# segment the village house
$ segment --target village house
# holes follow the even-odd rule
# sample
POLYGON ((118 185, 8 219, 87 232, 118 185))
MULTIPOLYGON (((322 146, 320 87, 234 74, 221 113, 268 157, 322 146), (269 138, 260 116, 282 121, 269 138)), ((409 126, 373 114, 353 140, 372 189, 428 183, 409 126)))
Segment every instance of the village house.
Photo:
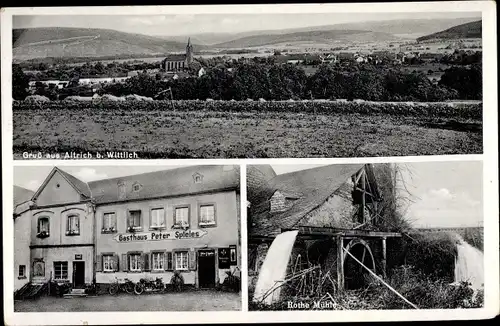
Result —
POLYGON ((14 186, 14 190, 13 194, 14 200, 14 252, 14 270, 15 274, 14 285, 14 291, 19 289, 29 282, 31 270, 30 267, 30 251, 29 247, 30 243, 31 225, 31 221, 30 202, 34 192, 25 188, 14 186))
MULTIPOLYGON (((33 288, 41 288, 50 280, 69 283, 73 289, 79 289, 95 281, 102 290, 118 278, 128 278, 135 282, 142 278, 152 278, 161 277, 167 285, 174 271, 179 271, 187 284, 198 288, 212 288, 223 282, 227 271, 232 272, 241 265, 239 227, 239 170, 237 166, 191 166, 186 167, 89 182, 84 182, 59 168, 55 167, 31 198, 29 209, 16 209, 15 222, 15 232, 24 235, 15 238, 16 256, 16 266, 24 265, 25 282, 24 293, 34 293, 33 288), (23 233, 30 234, 28 242, 23 233)), ((26 193, 19 203, 30 196, 26 193)))
POLYGON ((336 164, 277 175, 269 165, 255 165, 248 169, 247 175, 248 213, 248 262, 249 284, 255 284, 268 250, 276 236, 285 231, 298 230, 298 234, 290 257, 288 270, 298 267, 304 269, 313 265, 321 265, 324 273, 329 271, 340 289, 347 288, 357 288, 363 285, 363 269, 356 265, 355 271, 351 266, 357 264, 346 252, 350 253, 374 272, 385 276, 386 268, 386 239, 401 236, 397 233, 378 231, 378 225, 381 218, 379 214, 383 199, 378 187, 373 168, 370 164, 336 164))

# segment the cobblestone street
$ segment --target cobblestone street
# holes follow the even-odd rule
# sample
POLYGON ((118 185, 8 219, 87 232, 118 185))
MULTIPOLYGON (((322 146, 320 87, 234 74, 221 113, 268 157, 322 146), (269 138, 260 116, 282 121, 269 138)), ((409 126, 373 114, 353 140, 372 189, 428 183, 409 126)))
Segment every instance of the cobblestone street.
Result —
POLYGON ((85 297, 67 298, 45 297, 36 300, 14 301, 14 312, 70 312, 93 311, 230 311, 241 310, 241 297, 240 293, 235 293, 211 291, 188 291, 190 292, 175 293, 133 295, 121 294, 116 296, 102 295, 95 297, 85 297))

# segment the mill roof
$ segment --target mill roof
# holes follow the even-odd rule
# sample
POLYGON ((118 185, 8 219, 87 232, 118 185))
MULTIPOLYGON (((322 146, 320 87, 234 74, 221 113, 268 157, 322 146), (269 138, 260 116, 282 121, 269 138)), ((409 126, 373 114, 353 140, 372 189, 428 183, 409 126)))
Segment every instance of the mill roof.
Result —
POLYGON ((261 187, 258 197, 258 201, 252 203, 251 226, 249 226, 250 236, 274 236, 280 233, 282 228, 292 228, 298 225, 303 217, 310 212, 318 207, 322 204, 353 175, 363 168, 364 164, 335 164, 278 175, 269 181, 265 186, 261 187), (269 209, 269 200, 276 191, 279 191, 285 195, 295 199, 292 206, 285 211, 281 212, 271 213, 269 209))

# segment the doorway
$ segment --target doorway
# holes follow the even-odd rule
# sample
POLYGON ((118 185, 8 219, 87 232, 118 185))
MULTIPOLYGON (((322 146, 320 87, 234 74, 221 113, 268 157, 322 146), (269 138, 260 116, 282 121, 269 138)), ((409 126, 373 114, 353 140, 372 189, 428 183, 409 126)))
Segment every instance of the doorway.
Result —
POLYGON ((81 261, 77 261, 73 262, 73 287, 76 288, 84 288, 85 286, 85 262, 81 261))
POLYGON ((198 253, 198 262, 199 276, 198 274, 199 282, 199 288, 211 288, 215 287, 215 250, 199 250, 198 253))

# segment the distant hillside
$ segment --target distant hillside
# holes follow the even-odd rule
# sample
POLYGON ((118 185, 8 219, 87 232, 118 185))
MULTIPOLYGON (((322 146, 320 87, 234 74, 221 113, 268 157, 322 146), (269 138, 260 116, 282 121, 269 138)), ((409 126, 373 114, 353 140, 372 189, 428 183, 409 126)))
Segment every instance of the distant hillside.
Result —
POLYGON ((237 33, 232 33, 228 32, 222 33, 204 33, 189 35, 176 36, 162 36, 165 40, 182 41, 186 39, 190 36, 192 41, 197 44, 212 45, 223 43, 251 36, 266 35, 279 35, 303 32, 319 31, 358 30, 386 33, 396 35, 406 35, 414 39, 421 36, 437 32, 457 25, 467 23, 478 19, 476 18, 450 18, 440 19, 414 19, 396 20, 370 21, 351 23, 336 24, 333 22, 329 25, 303 27, 299 28, 292 28, 277 30, 259 30, 237 33))
MULTIPOLYGON (((89 57, 121 55, 164 54, 170 52, 184 51, 187 41, 181 42, 169 41, 161 38, 138 34, 134 34, 104 29, 70 28, 30 28, 26 29, 13 29, 13 59, 24 60, 43 57, 89 57)), ((195 51, 200 50, 205 47, 194 45, 195 51)))
POLYGON ((435 33, 421 37, 416 40, 421 41, 435 39, 453 39, 476 38, 482 38, 482 20, 472 22, 463 24, 449 28, 440 32, 435 33))
POLYGON ((315 42, 330 43, 341 40, 346 41, 381 41, 394 40, 397 38, 391 34, 374 32, 362 30, 332 30, 328 31, 317 31, 301 32, 286 34, 264 35, 257 35, 245 37, 230 41, 213 45, 216 48, 242 48, 269 45, 283 43, 306 42, 315 42))

